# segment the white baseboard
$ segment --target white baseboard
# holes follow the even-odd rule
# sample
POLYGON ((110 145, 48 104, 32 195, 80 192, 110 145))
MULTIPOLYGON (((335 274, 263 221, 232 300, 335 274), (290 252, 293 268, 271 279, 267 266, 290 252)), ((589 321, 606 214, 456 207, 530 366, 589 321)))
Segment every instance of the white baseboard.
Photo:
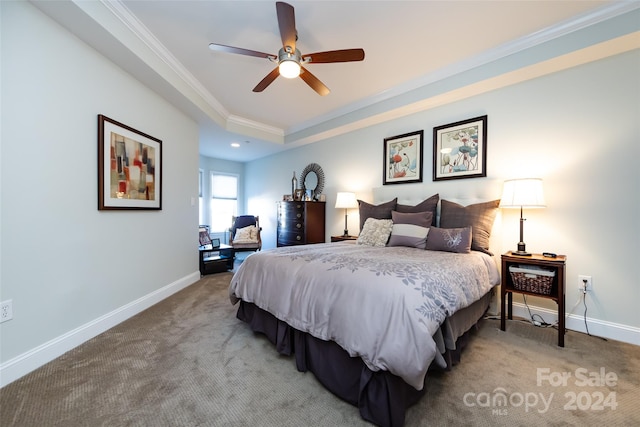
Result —
POLYGON ((0 365, 0 388, 14 381, 94 337, 139 313, 199 280, 200 276, 199 272, 194 272, 134 301, 47 342, 1 364, 0 365))
MULTIPOLYGON (((565 325, 566 329, 584 333, 587 333, 587 326, 589 334, 600 337, 628 343, 640 346, 640 328, 600 320, 587 317, 585 326, 585 316, 577 314, 569 314, 565 319, 565 325)), ((557 311, 533 306, 528 304, 532 314, 540 315, 546 322, 552 324, 557 321, 558 315, 557 311)), ((527 319, 531 319, 526 304, 513 302, 513 315, 527 319)))

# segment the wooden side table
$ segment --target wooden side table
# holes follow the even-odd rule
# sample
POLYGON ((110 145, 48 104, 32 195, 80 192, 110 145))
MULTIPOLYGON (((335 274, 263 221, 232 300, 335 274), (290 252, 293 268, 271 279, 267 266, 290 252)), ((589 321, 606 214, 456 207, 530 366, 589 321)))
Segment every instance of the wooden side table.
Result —
POLYGON ((356 241, 358 237, 359 236, 347 236, 342 235, 338 236, 331 236, 331 242, 351 241, 356 241))
POLYGON ((510 321, 512 318, 512 294, 516 293, 554 300, 558 306, 558 346, 564 347, 565 323, 565 278, 566 256, 560 254, 555 258, 545 257, 540 254, 533 254, 530 256, 521 256, 513 255, 510 251, 502 255, 501 302, 501 330, 505 332, 505 314, 510 321), (515 288, 509 269, 512 266, 520 266, 526 268, 527 266, 538 267, 555 272, 551 288, 550 294, 544 294, 532 292, 515 288), (505 312, 505 304, 508 297, 507 309, 505 312))

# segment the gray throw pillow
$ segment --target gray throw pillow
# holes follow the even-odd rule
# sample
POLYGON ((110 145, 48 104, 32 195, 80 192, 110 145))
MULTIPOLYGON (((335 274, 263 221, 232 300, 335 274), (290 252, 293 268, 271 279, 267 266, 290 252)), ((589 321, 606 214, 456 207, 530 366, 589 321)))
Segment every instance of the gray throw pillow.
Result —
POLYGON ((381 219, 392 219, 391 211, 395 210, 397 203, 397 197, 392 200, 378 205, 373 205, 358 199, 359 206, 360 224, 360 230, 362 230, 366 221, 368 218, 381 219))
POLYGON ((437 207, 439 200, 439 194, 435 194, 418 204, 414 206, 408 205, 398 204, 395 210, 402 213, 425 212, 432 212, 432 221, 431 225, 436 226, 437 207))
POLYGON ((472 234, 472 227, 456 228, 447 229, 432 227, 429 231, 428 237, 426 243, 426 250, 444 251, 458 253, 469 253, 471 248, 472 234))
POLYGON ((464 206, 445 200, 441 200, 440 228, 456 228, 472 226, 472 240, 471 249, 481 251, 493 255, 489 250, 489 243, 490 237, 500 200, 496 200, 492 201, 464 206))

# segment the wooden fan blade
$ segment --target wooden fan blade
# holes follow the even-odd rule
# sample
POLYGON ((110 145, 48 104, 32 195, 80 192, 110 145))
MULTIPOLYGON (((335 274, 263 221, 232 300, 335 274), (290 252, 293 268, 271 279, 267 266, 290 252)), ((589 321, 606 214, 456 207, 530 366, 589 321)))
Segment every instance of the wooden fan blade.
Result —
POLYGON ((300 76, 302 80, 306 82, 312 89, 316 91, 319 95, 324 96, 329 94, 330 90, 316 77, 313 74, 303 67, 301 67, 301 72, 300 76))
POLYGON ((261 92, 269 86, 279 75, 279 68, 277 67, 269 73, 263 80, 259 82, 253 90, 253 92, 261 92))
POLYGON ((245 55, 263 58, 268 58, 277 59, 276 55, 240 48, 218 44, 210 43, 209 48, 214 51, 224 52, 229 53, 245 55))
POLYGON ((297 35, 295 24, 295 15, 293 6, 290 5, 284 2, 276 2, 276 5, 278 21, 283 47, 290 46, 293 52, 295 52, 297 35))
POLYGON ((303 60, 309 58, 311 63, 324 63, 347 62, 360 61, 364 60, 365 54, 363 49, 347 49, 343 50, 336 50, 302 55, 303 60))

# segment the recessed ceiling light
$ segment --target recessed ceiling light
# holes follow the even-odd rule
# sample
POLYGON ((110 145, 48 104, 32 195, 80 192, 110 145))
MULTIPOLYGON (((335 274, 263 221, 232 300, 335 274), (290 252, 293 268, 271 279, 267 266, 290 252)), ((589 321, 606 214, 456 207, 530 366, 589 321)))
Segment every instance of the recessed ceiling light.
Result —
POLYGON ((234 143, 231 143, 231 146, 235 148, 241 147, 240 146, 240 144, 236 142, 232 142, 234 143))

